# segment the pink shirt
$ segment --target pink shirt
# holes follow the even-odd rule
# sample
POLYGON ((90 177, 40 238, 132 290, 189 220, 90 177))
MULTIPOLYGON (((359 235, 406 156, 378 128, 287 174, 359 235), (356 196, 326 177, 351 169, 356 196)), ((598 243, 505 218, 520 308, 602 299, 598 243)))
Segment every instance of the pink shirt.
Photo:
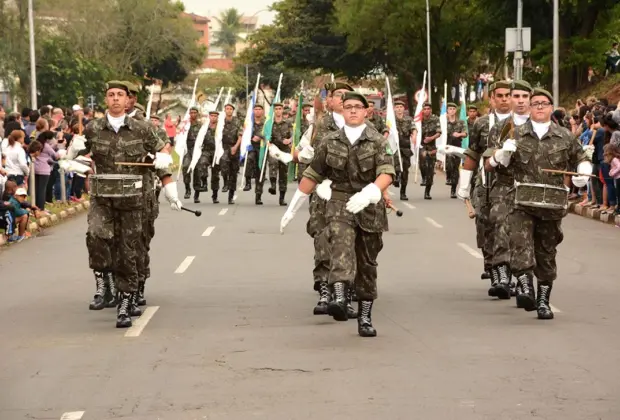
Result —
POLYGON ((620 159, 618 158, 613 158, 612 163, 611 161, 610 176, 611 176, 615 179, 620 179, 620 159))
POLYGON ((176 133, 176 126, 174 122, 170 119, 166 119, 165 122, 165 129, 168 137, 175 137, 176 133))

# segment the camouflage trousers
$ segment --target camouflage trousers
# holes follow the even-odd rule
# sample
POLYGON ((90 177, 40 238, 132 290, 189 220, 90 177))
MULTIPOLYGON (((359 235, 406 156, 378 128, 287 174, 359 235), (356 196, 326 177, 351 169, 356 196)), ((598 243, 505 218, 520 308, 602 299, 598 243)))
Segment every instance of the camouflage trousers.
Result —
MULTIPOLYGON (((92 198, 88 214, 88 228, 86 236, 86 242, 89 255, 89 266, 92 270, 104 272, 108 271, 113 273, 118 289, 123 292, 135 292, 138 288, 139 269, 142 259, 141 254, 144 248, 143 229, 143 206, 125 206, 124 199, 92 198)), ((143 204, 140 198, 139 203, 143 204)))
POLYGON ((512 272, 516 276, 532 271, 539 281, 552 282, 557 278, 557 266, 556 261, 557 247, 563 240, 563 233, 561 227, 561 220, 544 220, 515 208, 508 217, 508 222, 511 234, 511 242, 513 246, 511 265, 512 272))
POLYGON ((397 170, 400 174, 401 185, 405 186, 409 184, 408 183, 409 171, 411 167, 411 158, 413 155, 412 149, 404 148, 400 148, 400 159, 397 153, 394 157, 395 162, 398 161, 398 169, 397 170))
POLYGON ((138 283, 145 283, 150 276, 150 258, 149 254, 150 250, 150 244, 155 234, 155 221, 159 214, 159 204, 155 195, 154 191, 145 196, 145 204, 142 215, 143 228, 142 232, 143 248, 140 254, 141 257, 138 264, 138 283))
POLYGON ((288 165, 278 161, 277 159, 273 159, 274 161, 271 160, 271 158, 268 158, 269 162, 269 179, 274 188, 277 179, 278 189, 281 192, 286 192, 288 183, 288 165))
POLYGON ((489 222, 491 226, 488 228, 492 231, 491 260, 492 267, 502 264, 510 264, 511 258, 511 244, 508 223, 508 217, 514 205, 514 194, 506 192, 504 196, 493 196, 490 201, 491 205, 489 212, 489 222))
POLYGON ((459 177, 459 168, 461 160, 458 156, 454 156, 448 155, 446 158, 445 166, 446 177, 448 184, 453 185, 458 185, 459 177))
POLYGON ((422 182, 426 182, 426 172, 427 174, 425 163, 425 154, 423 150, 422 149, 418 149, 418 166, 420 173, 422 182))
MULTIPOLYGON (((183 181, 187 189, 192 183, 192 172, 188 172, 190 165, 193 151, 189 151, 184 155, 182 163, 183 181)), ((193 186, 194 190, 199 190, 200 186, 200 181, 194 172, 193 179, 193 186)))
POLYGON ((492 259, 494 230, 490 220, 490 213, 491 205, 485 202, 486 198, 486 189, 481 185, 474 188, 474 198, 473 203, 475 210, 475 219, 477 246, 482 252, 484 259, 484 265, 486 271, 492 267, 492 259))
POLYGON ((246 169, 245 172, 245 181, 250 182, 252 178, 255 178, 255 170, 254 168, 258 166, 258 152, 254 150, 249 150, 246 154, 244 165, 246 169))
POLYGON ((437 161, 435 152, 432 153, 425 151, 420 153, 424 154, 423 159, 423 163, 421 166, 421 171, 424 182, 426 186, 432 186, 434 178, 436 161, 437 161))
MULTIPOLYGON (((264 180, 268 173, 263 173, 263 178, 264 179, 260 180, 261 176, 261 169, 259 165, 260 164, 259 159, 259 151, 250 151, 248 154, 248 159, 251 154, 255 156, 248 161, 248 165, 246 171, 250 172, 255 180, 255 193, 263 195, 263 190, 264 180), (254 162, 252 167, 249 166, 250 162, 254 162)), ((248 178, 246 172, 246 180, 248 178)))
POLYGON ((232 192, 236 191, 238 173, 240 167, 239 154, 231 155, 231 148, 224 149, 224 153, 220 161, 220 167, 221 173, 228 188, 232 192))
POLYGON ((330 246, 330 261, 329 284, 332 285, 337 282, 344 282, 350 287, 354 285, 359 300, 377 300, 377 257, 383 246, 382 233, 372 233, 364 231, 357 226, 353 226, 349 223, 331 219, 327 228, 327 233, 330 246))
POLYGON ((309 166, 308 164, 298 163, 297 166, 297 173, 296 171, 297 178, 296 176, 298 183, 299 183, 303 177, 304 170, 305 171, 308 167, 309 166))
POLYGON ((215 151, 204 151, 203 152, 194 170, 194 181, 199 185, 194 187, 195 191, 200 192, 208 191, 208 180, 209 170, 211 170, 211 190, 215 192, 219 190, 220 178, 220 166, 216 165, 212 167, 215 151))
POLYGON ((314 261, 313 278, 315 282, 322 281, 329 281, 330 259, 329 235, 326 228, 327 224, 325 215, 326 209, 326 201, 319 198, 316 194, 312 194, 310 198, 310 217, 307 224, 307 233, 314 239, 314 261))

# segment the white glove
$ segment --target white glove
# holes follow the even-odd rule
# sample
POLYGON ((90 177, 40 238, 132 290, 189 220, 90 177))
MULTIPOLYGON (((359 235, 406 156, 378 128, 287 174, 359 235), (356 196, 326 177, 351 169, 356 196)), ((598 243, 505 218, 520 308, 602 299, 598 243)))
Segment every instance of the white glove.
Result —
POLYGON ((57 152, 58 158, 61 160, 65 158, 66 158, 67 154, 67 150, 65 149, 59 149, 57 152))
POLYGON ((167 200, 171 205, 172 210, 181 211, 182 203, 178 198, 178 194, 176 182, 168 182, 163 188, 165 196, 167 200))
POLYGON ((580 174, 583 174, 583 176, 573 176, 572 179, 573 184, 578 188, 582 188, 586 186, 589 180, 592 173, 593 169, 591 162, 585 161, 579 164, 576 171, 580 174))
POLYGON ((348 201, 346 205, 346 210, 352 213, 356 214, 360 212, 370 204, 377 204, 381 200, 382 196, 382 192, 376 184, 372 183, 365 186, 362 190, 351 197, 348 201))
POLYGON ((457 196, 463 200, 470 199, 471 179, 473 175, 473 171, 464 169, 460 169, 459 184, 458 183, 457 196))
POLYGON ((67 159, 74 159, 78 154, 82 150, 86 149, 85 141, 86 141, 85 137, 78 135, 74 135, 72 139, 71 143, 67 151, 67 156, 66 154, 67 159))
POLYGON ((491 166, 495 167, 501 164, 506 167, 509 166, 512 155, 517 149, 515 139, 507 139, 504 143, 501 149, 497 150, 491 158, 490 161, 491 166))
POLYGON ((306 164, 310 164, 312 161, 314 157, 315 152, 313 147, 308 145, 308 146, 304 147, 298 154, 298 158, 299 162, 306 164))
POLYGON ((302 190, 297 189, 286 211, 281 220, 280 227, 280 233, 283 234, 285 228, 288 224, 294 217, 299 209, 306 199, 307 199, 308 195, 301 191, 302 190))
POLYGON ((82 175, 87 173, 91 171, 91 167, 76 160, 69 160, 63 159, 58 162, 60 167, 66 172, 75 172, 82 175))
POLYGON ((172 156, 170 154, 166 153, 162 153, 158 152, 155 157, 154 164, 155 169, 161 170, 162 169, 167 169, 173 162, 172 156))
POLYGON ((283 163, 286 164, 290 163, 293 159, 291 155, 291 154, 283 152, 276 146, 274 144, 270 144, 269 147, 269 155, 273 158, 274 158, 283 163))
POLYGON ((310 139, 312 135, 312 126, 310 126, 302 136, 296 150, 300 151, 306 147, 310 145, 310 139))
POLYGON ((452 155, 457 156, 461 158, 465 157, 464 153, 464 149, 459 147, 448 145, 445 146, 445 151, 446 155, 452 155))
POLYGON ((331 186, 332 182, 333 181, 329 179, 325 179, 322 183, 317 186, 315 191, 320 198, 328 202, 331 198, 332 192, 331 186))
POLYGON ((577 170, 578 173, 584 175, 592 175, 593 173, 593 166, 591 162, 587 161, 583 161, 578 165, 577 170))

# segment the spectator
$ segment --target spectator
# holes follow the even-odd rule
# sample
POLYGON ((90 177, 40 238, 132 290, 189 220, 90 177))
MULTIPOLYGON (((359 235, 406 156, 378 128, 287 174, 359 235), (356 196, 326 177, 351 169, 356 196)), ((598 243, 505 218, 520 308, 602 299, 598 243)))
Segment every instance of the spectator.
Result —
POLYGON ((85 127, 94 117, 94 114, 92 109, 89 107, 85 107, 83 111, 83 119, 82 123, 85 127))
POLYGON ((13 130, 8 137, 8 146, 3 150, 2 154, 5 159, 5 169, 7 173, 7 179, 15 182, 18 187, 22 187, 25 186, 26 177, 29 173, 29 166, 26 159, 26 153, 24 149, 25 137, 25 133, 21 130, 13 130))
POLYGON ((48 121, 48 123, 51 127, 52 121, 51 115, 51 110, 52 110, 51 106, 44 106, 39 109, 40 118, 42 118, 48 121))
POLYGON ((6 116, 6 112, 4 106, 0 104, 0 139, 5 138, 4 125, 6 116))
POLYGON ((32 133, 35 132, 37 120, 39 119, 40 114, 36 111, 31 111, 29 115, 28 121, 24 128, 26 135, 27 139, 32 137, 32 133))
POLYGON ((38 136, 37 140, 42 146, 41 150, 35 161, 35 193, 36 206, 46 214, 45 208, 47 187, 54 162, 58 160, 58 156, 49 143, 53 140, 56 134, 51 131, 44 131, 38 136))
POLYGON ((600 119, 601 119, 600 115, 594 115, 592 120, 593 122, 591 126, 592 133, 589 145, 594 146, 594 151, 592 157, 593 170, 592 174, 596 176, 591 179, 591 189, 593 200, 588 203, 588 205, 598 209, 603 203, 603 184, 601 181, 601 163, 603 159, 603 149, 605 137, 605 131, 602 127, 600 119))
POLYGON ((21 117, 20 121, 21 121, 23 126, 25 126, 30 119, 30 113, 32 110, 32 109, 25 107, 23 107, 21 113, 21 117))
POLYGON ((617 197, 615 193, 614 179, 610 174, 611 165, 610 167, 611 159, 608 163, 605 159, 604 154, 605 147, 610 143, 612 134, 617 131, 619 127, 612 117, 612 113, 607 113, 602 120, 602 124, 605 130, 605 137, 603 149, 603 157, 601 160, 601 177, 604 183, 604 195, 603 199, 605 204, 601 209, 603 213, 614 213, 617 203, 617 197))
POLYGON ((165 122, 164 124, 167 135, 172 145, 174 146, 174 139, 176 135, 176 128, 177 124, 175 124, 171 117, 172 116, 168 113, 165 118, 165 122))
POLYGON ((615 42, 612 44, 612 48, 605 53, 606 57, 605 77, 610 73, 615 73, 617 68, 618 63, 620 60, 620 54, 618 50, 618 44, 619 43, 615 42))
MULTIPOLYGON (((604 146, 604 159, 606 164, 607 162, 610 166, 610 175, 613 179, 614 183, 614 188, 616 197, 620 197, 620 148, 611 143, 604 146)), ((620 203, 617 203, 616 207, 613 212, 614 215, 620 215, 620 203)), ((620 139, 620 132, 617 131, 611 136, 620 139)))
POLYGON ((4 223, 6 231, 7 240, 10 242, 19 242, 25 238, 26 230, 28 224, 29 212, 21 206, 26 202, 27 192, 24 188, 17 188, 14 182, 8 180, 2 199, 2 204, 7 210, 4 215, 4 223), (16 236, 14 230, 17 225, 18 232, 16 236))
POLYGON ((31 134, 29 138, 27 136, 26 140, 27 144, 31 141, 38 139, 38 136, 42 133, 49 130, 49 126, 48 121, 42 118, 40 118, 36 121, 35 128, 35 129, 31 134))

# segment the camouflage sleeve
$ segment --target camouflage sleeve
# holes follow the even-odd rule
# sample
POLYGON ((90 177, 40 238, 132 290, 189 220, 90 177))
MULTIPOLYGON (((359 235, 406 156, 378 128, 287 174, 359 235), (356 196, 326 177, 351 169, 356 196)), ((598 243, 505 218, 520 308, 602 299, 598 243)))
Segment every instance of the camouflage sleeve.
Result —
POLYGON ((327 166, 326 162, 327 154, 327 145, 325 141, 321 141, 319 145, 315 149, 315 154, 313 159, 311 163, 305 171, 304 170, 303 176, 310 179, 319 184, 327 177, 327 166))
POLYGON ((147 152, 153 154, 160 151, 164 148, 166 144, 158 134, 154 128, 150 126, 146 126, 144 136, 144 147, 147 152))
POLYGON ((459 129, 458 132, 463 133, 467 133, 466 126, 465 122, 461 120, 459 125, 459 129))
POLYGON ((165 145, 170 144, 170 140, 167 135, 167 134, 162 128, 158 128, 156 131, 156 133, 160 139, 164 142, 165 145))
POLYGON ((433 116, 434 130, 435 131, 434 135, 442 133, 440 120, 439 119, 437 116, 433 116))
POLYGON ((86 155, 90 153, 92 145, 92 140, 95 136, 95 132, 94 127, 95 121, 90 121, 84 129, 83 134, 86 140, 85 143, 86 148, 82 151, 79 152, 79 155, 86 155))
POLYGON ((393 179, 396 175, 394 164, 393 153, 389 146, 389 143, 387 139, 381 136, 380 140, 378 139, 379 148, 378 152, 375 157, 376 171, 376 176, 378 177, 383 174, 391 175, 393 179))
POLYGON ((477 162, 478 162, 480 158, 486 149, 481 143, 482 123, 479 123, 480 120, 477 120, 473 126, 472 132, 469 133, 469 145, 464 154, 472 159, 477 162))
MULTIPOLYGON (((501 129, 505 126, 503 121, 501 124, 497 124, 490 130, 488 140, 488 146, 483 153, 482 157, 486 159, 486 158, 490 158, 499 147, 499 137, 501 133, 501 129)), ((503 120, 506 121, 508 120, 503 120)))

